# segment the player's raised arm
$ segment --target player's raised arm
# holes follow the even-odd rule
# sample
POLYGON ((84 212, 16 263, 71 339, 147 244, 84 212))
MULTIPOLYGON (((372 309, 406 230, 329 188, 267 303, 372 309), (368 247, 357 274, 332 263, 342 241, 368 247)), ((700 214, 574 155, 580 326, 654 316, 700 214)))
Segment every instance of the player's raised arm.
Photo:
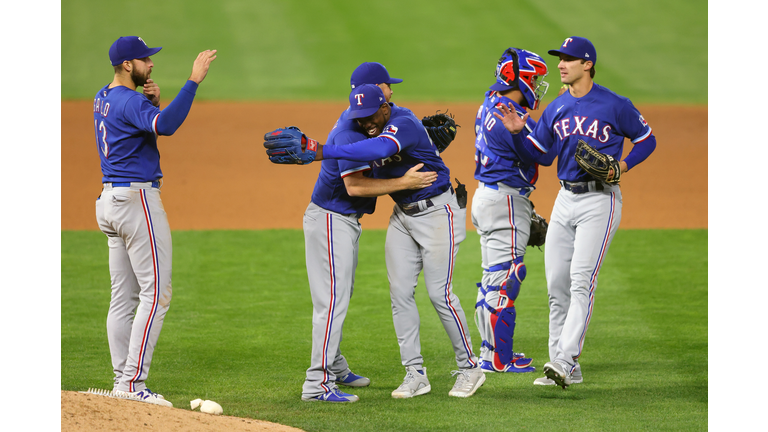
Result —
POLYGON ((376 85, 365 84, 352 90, 349 97, 350 105, 347 118, 355 119, 368 136, 376 137, 345 145, 323 145, 305 135, 296 127, 281 128, 265 134, 264 146, 271 162, 279 164, 308 164, 315 160, 336 159, 365 162, 383 159, 398 153, 401 149, 400 143, 394 138, 390 136, 380 136, 390 119, 391 113, 391 107, 386 103, 382 90, 376 85))
POLYGON ((176 97, 161 113, 158 117, 157 124, 157 133, 160 135, 172 135, 179 128, 186 118, 188 114, 195 96, 198 86, 204 79, 207 75, 211 62, 217 58, 216 54, 217 50, 207 50, 200 53, 194 61, 191 75, 176 97))
POLYGON ((193 68, 189 80, 193 81, 198 84, 202 82, 207 75, 210 65, 217 57, 217 50, 205 50, 199 54, 193 64, 193 68))

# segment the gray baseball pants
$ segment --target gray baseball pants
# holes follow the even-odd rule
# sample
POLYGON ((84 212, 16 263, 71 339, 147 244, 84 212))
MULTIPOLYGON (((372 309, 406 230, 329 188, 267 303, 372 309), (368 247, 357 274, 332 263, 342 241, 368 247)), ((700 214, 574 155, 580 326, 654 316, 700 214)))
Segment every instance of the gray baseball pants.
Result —
POLYGON ((355 270, 358 262, 358 244, 362 231, 357 215, 344 215, 327 210, 310 202, 304 214, 303 223, 307 272, 313 305, 312 332, 312 349, 310 366, 307 370, 302 392, 302 397, 314 397, 328 392, 334 384, 337 376, 341 376, 349 372, 349 366, 340 349, 343 325, 353 291, 355 270))
POLYGON ((451 341, 458 368, 474 368, 477 364, 477 359, 472 350, 472 344, 465 314, 458 298, 452 288, 453 271, 459 245, 465 238, 466 209, 460 209, 454 194, 450 190, 431 199, 433 205, 414 215, 408 215, 396 204, 391 215, 386 238, 385 253, 394 325, 399 345, 402 365, 421 367, 423 363, 420 341, 420 318, 415 298, 415 290, 419 275, 423 269, 427 294, 451 341))

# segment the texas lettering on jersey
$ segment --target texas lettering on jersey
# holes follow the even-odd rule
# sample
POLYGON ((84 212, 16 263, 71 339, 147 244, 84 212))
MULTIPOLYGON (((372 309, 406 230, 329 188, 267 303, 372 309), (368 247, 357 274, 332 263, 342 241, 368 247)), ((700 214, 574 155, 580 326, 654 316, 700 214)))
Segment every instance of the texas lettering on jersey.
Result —
POLYGON ((561 119, 554 123, 552 127, 554 132, 558 135, 559 139, 562 140, 569 136, 574 135, 588 136, 603 143, 607 142, 610 138, 610 133, 612 129, 611 125, 602 123, 599 119, 590 119, 586 116, 573 116, 573 117, 561 119))

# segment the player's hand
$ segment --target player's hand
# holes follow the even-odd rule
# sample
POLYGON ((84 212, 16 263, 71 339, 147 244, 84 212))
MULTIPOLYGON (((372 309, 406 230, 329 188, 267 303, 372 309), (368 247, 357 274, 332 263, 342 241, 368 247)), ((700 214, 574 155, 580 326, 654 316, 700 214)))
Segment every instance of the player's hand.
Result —
POLYGON ((207 75, 211 62, 216 59, 217 55, 216 56, 217 50, 207 50, 200 53, 197 57, 193 64, 193 68, 189 79, 199 84, 202 82, 207 75))
POLYGON ((421 189, 432 185, 437 179, 437 173, 432 171, 426 172, 418 172, 424 165, 423 163, 419 163, 410 169, 404 174, 403 178, 406 182, 406 189, 421 189))
POLYGON ((495 117, 502 121, 503 124, 508 131, 513 134, 519 133, 524 127, 529 116, 527 112, 522 118, 518 115, 515 109, 510 102, 509 106, 499 104, 498 108, 502 115, 495 112, 493 113, 495 117))
POLYGON ((150 101, 155 107, 160 107, 160 90, 158 85, 150 78, 146 82, 143 87, 143 93, 150 101))
MULTIPOLYGON (((628 166, 625 161, 620 161, 619 164, 621 171, 622 174, 628 171, 628 166)), ((613 169, 610 169, 607 178, 608 182, 609 181, 613 179, 614 175, 613 169)))

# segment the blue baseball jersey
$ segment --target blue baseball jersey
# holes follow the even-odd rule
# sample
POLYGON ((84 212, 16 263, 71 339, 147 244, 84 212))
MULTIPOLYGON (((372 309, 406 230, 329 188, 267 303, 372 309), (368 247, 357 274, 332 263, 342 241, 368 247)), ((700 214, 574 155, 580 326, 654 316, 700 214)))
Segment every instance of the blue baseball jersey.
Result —
POLYGON ((384 127, 382 133, 377 137, 364 140, 347 146, 327 145, 323 146, 323 158, 365 161, 369 161, 373 170, 373 177, 384 179, 401 177, 414 166, 423 162, 422 172, 435 171, 439 178, 429 187, 416 190, 403 190, 389 194, 395 202, 404 204, 419 201, 443 193, 451 187, 449 170, 442 160, 437 149, 430 139, 426 130, 419 119, 408 108, 398 107, 390 101, 391 113, 389 121, 384 127))
MULTIPOLYGON (((347 176, 359 172, 370 174, 371 166, 366 162, 357 162, 345 160, 325 159, 321 163, 321 168, 311 199, 313 203, 327 210, 343 214, 362 213, 371 214, 375 211, 376 197, 351 197, 348 193, 343 179, 347 176)), ((356 121, 347 118, 348 108, 340 116, 327 138, 326 145, 345 145, 363 140, 367 138, 358 125, 356 121)))
POLYGON ((485 100, 477 112, 475 124, 475 160, 476 164, 475 179, 484 183, 502 183, 514 188, 534 187, 538 177, 538 164, 530 161, 525 148, 525 139, 536 125, 536 121, 529 117, 526 125, 520 133, 513 135, 504 126, 502 122, 492 114, 496 113, 501 114, 498 108, 499 103, 507 106, 511 103, 518 115, 523 116, 527 111, 514 101, 493 91, 487 91, 485 100))
POLYGON ((574 158, 575 150, 579 140, 583 140, 601 152, 611 155, 619 161, 622 157, 624 138, 630 139, 635 145, 625 161, 630 168, 645 159, 655 148, 655 141, 651 128, 629 99, 620 95, 594 82, 591 90, 584 97, 576 98, 568 92, 563 93, 547 106, 533 131, 527 138, 539 152, 545 153, 538 161, 544 165, 550 165, 556 155, 558 159, 557 171, 560 180, 572 182, 591 181, 592 177, 580 168, 574 158), (646 142, 648 146, 637 145, 646 142))
POLYGON ((101 182, 149 182, 163 177, 159 161, 160 157, 157 145, 157 121, 161 110, 153 105, 143 94, 123 86, 111 88, 107 85, 96 94, 93 106, 94 124, 103 177, 101 182))
POLYGON ((395 202, 404 204, 415 202, 443 193, 451 187, 450 171, 441 158, 439 152, 419 119, 408 109, 393 110, 389 121, 378 138, 388 139, 397 144, 398 151, 390 156, 372 161, 373 173, 373 178, 397 178, 401 177, 414 166, 420 163, 425 164, 421 171, 435 171, 439 177, 431 186, 422 189, 397 191, 389 194, 395 202))

